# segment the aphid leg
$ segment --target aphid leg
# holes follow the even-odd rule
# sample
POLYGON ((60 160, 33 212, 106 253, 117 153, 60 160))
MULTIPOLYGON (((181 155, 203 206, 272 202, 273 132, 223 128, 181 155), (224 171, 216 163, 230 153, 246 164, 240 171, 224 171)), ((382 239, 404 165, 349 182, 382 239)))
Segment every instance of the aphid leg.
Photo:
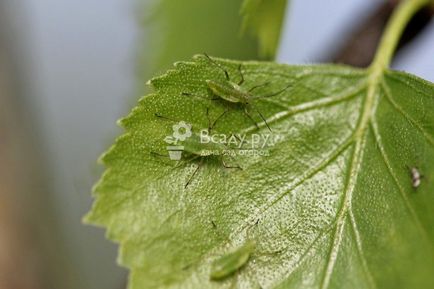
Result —
POLYGON ((258 113, 262 119, 269 130, 271 133, 272 131, 268 123, 267 122, 267 121, 264 116, 263 116, 259 110, 257 110, 258 113))
POLYGON ((212 130, 220 119, 229 111, 227 109, 214 120, 214 122, 212 122, 210 117, 209 114, 209 107, 207 107, 206 111, 206 115, 208 122, 208 130, 210 134, 212 130))
POLYGON ((254 86, 247 91, 250 93, 256 89, 262 87, 268 86, 270 83, 271 82, 267 82, 259 85, 254 86))
POLYGON ((206 110, 206 115, 208 123, 208 132, 212 131, 211 130, 211 120, 209 114, 209 107, 207 107, 206 110))
POLYGON ((157 158, 159 158, 159 162, 163 163, 168 166, 173 166, 173 162, 170 162, 169 158, 170 159, 168 155, 161 154, 156 152, 152 152, 151 150, 150 155, 151 155, 157 158), (164 161, 161 159, 164 159, 168 161, 164 161))
POLYGON ((159 113, 155 113, 155 115, 154 113, 155 117, 166 120, 174 122, 177 122, 177 120, 170 118, 166 116, 164 116, 159 113))
POLYGON ((242 72, 242 66, 243 65, 239 64, 238 69, 241 79, 240 80, 238 83, 238 85, 242 85, 244 82, 245 81, 244 76, 242 72))
POLYGON ((229 165, 223 160, 222 159, 222 164, 224 168, 229 169, 240 169, 242 170, 241 166, 240 166, 237 164, 236 166, 230 165, 229 165))
POLYGON ((190 184, 194 177, 197 173, 203 164, 204 158, 202 158, 195 170, 188 180, 187 183, 186 183, 184 188, 187 188, 189 184, 190 184))
MULTIPOLYGON (((162 154, 155 152, 151 151, 150 154, 151 155, 155 157, 167 159, 169 159, 169 156, 167 155, 162 154)), ((163 162, 163 163, 168 164, 167 162, 163 162)))
MULTIPOLYGON (((239 141, 238 149, 239 148, 240 148, 246 143, 248 143, 247 140, 243 139, 240 138, 237 134, 231 133, 230 136, 231 139, 233 137, 239 141)), ((226 144, 225 143, 225 147, 229 150, 232 148, 226 144)), ((231 156, 233 155, 229 154, 230 157, 233 157, 231 156)))
MULTIPOLYGON (((211 133, 211 132, 214 128, 217 123, 228 111, 227 108, 223 113, 219 115, 209 127, 209 133, 211 133)), ((208 118, 209 120, 209 115, 208 118)))
POLYGON ((292 84, 287 85, 284 89, 283 89, 274 93, 273 93, 266 95, 261 96, 253 97, 253 99, 266 98, 276 96, 282 93, 292 86, 292 84))
MULTIPOLYGON (((255 252, 255 255, 260 256, 265 256, 272 257, 283 252, 283 249, 277 249, 279 250, 269 251, 259 251, 255 252)), ((247 234, 250 234, 250 230, 251 230, 255 227, 257 227, 260 221, 260 219, 257 219, 254 225, 248 229, 247 234)), ((267 232, 269 236, 272 236, 272 234, 270 230, 269 230, 267 226, 262 226, 262 230, 263 228, 267 232)), ((257 249, 260 249, 258 246, 257 249)))
POLYGON ((155 115, 154 113, 155 117, 168 121, 174 122, 178 122, 181 120, 176 120, 176 119, 161 115, 160 113, 155 113, 155 115))
POLYGON ((237 135, 232 133, 231 136, 233 136, 238 140, 241 142, 243 142, 243 140, 237 135))
POLYGON ((249 240, 253 239, 251 237, 251 230, 252 230, 257 227, 260 221, 259 217, 255 222, 255 223, 251 225, 248 228, 247 226, 246 233, 246 238, 249 240))
POLYGON ((168 155, 164 155, 156 152, 151 151, 150 154, 155 156, 168 158, 169 156, 168 155))
POLYGON ((224 236, 220 230, 217 224, 214 220, 211 220, 210 222, 212 226, 215 231, 214 233, 216 233, 218 237, 222 239, 222 240, 226 240, 228 238, 224 236))
POLYGON ((272 131, 265 118, 259 110, 252 104, 251 105, 257 112, 260 116, 263 121, 269 130, 271 133, 272 131))
POLYGON ((212 63, 224 72, 226 80, 229 81, 230 81, 230 79, 228 71, 225 69, 218 63, 205 53, 204 52, 204 56, 212 63))
MULTIPOLYGON (((229 154, 226 155, 235 163, 235 166, 231 166, 226 163, 222 157, 222 163, 225 168, 230 168, 243 170, 243 169, 237 162, 233 155, 229 154)), ((229 146, 228 148, 226 144, 225 146, 229 149, 229 146)))
POLYGON ((176 165, 175 167, 174 165, 174 168, 178 168, 183 166, 185 163, 189 163, 192 162, 201 157, 202 156, 196 155, 194 155, 189 158, 182 160, 178 161, 176 165))
POLYGON ((186 265, 182 267, 180 267, 182 268, 180 269, 184 271, 189 269, 190 267, 191 269, 192 264, 188 264, 186 265))
POLYGON ((256 127, 258 130, 260 129, 257 123, 256 122, 249 113, 247 109, 247 107, 245 107, 244 112, 244 113, 252 122, 256 127))
POLYGON ((216 223, 212 220, 211 219, 211 223, 214 229, 217 229, 217 227, 216 223))

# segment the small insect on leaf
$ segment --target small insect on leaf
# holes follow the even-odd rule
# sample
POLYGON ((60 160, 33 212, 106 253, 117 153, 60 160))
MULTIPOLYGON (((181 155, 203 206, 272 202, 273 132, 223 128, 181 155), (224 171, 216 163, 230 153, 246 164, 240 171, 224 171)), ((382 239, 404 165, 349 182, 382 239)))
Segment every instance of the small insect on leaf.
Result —
POLYGON ((211 272, 210 276, 211 280, 218 281, 226 278, 233 274, 243 267, 247 263, 250 258, 256 247, 256 243, 253 241, 248 241, 236 250, 225 255, 214 261, 211 265, 211 272))
POLYGON ((418 169, 419 168, 413 167, 411 169, 410 167, 410 172, 412 180, 412 185, 415 189, 419 187, 421 183, 421 180, 423 177, 418 169))
MULTIPOLYGON (((164 116, 159 113, 155 113, 156 117, 163 120, 167 120, 176 124, 172 125, 173 132, 173 138, 179 140, 182 145, 181 149, 177 149, 182 155, 186 155, 180 164, 187 162, 198 161, 198 164, 189 178, 184 187, 187 188, 203 165, 206 159, 211 158, 215 156, 219 158, 224 168, 231 169, 241 169, 240 165, 229 165, 223 158, 225 157, 223 153, 230 148, 224 144, 213 142, 202 142, 202 136, 192 131, 192 126, 184 121, 178 121, 170 117, 164 116)), ((209 115, 209 110, 207 107, 206 114, 208 121, 208 126, 207 133, 210 134, 216 124, 227 112, 226 110, 212 122, 209 115)), ((155 152, 151 152, 152 155, 160 157, 166 157, 165 155, 155 152)), ((231 155, 227 156, 234 162, 236 162, 231 155)), ((172 142, 169 138, 166 142, 172 142)), ((172 147, 171 152, 175 151, 172 147)))
MULTIPOLYGON (((228 103, 241 105, 244 113, 251 122, 259 129, 259 126, 252 116, 249 110, 251 108, 258 114, 270 132, 271 129, 266 119, 256 106, 257 105, 253 102, 258 99, 267 98, 279 95, 288 89, 292 85, 288 85, 279 91, 266 95, 254 95, 253 91, 259 88, 268 86, 271 83, 267 82, 252 87, 248 89, 243 86, 245 80, 241 64, 238 66, 239 80, 236 82, 232 81, 227 70, 221 65, 205 53, 204 55, 208 61, 223 72, 225 77, 225 81, 219 80, 205 80, 208 87, 216 97, 212 100, 222 100, 228 103)), ((184 92, 183 95, 191 95, 190 93, 184 92)))

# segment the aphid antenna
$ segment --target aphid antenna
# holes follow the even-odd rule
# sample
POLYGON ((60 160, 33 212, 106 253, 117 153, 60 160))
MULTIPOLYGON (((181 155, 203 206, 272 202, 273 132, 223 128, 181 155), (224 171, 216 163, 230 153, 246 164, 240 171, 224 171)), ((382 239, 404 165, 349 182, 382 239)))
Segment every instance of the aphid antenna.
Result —
POLYGON ((270 82, 265 82, 265 83, 258 85, 254 86, 247 91, 250 93, 254 91, 254 90, 258 88, 263 87, 270 85, 270 82))
POLYGON ((244 76, 242 72, 242 64, 240 64, 238 65, 238 69, 240 76, 240 82, 239 80, 238 85, 242 85, 244 82, 245 81, 244 76))
POLYGON ((292 84, 287 85, 284 89, 283 89, 277 92, 270 94, 261 96, 253 97, 253 99, 256 99, 267 98, 276 96, 282 93, 292 86, 292 84))
POLYGON ((218 63, 209 56, 208 54, 204 53, 204 56, 212 63, 224 72, 225 76, 227 81, 230 81, 230 79, 228 71, 224 68, 218 63))
POLYGON ((170 121, 176 122, 178 121, 172 118, 170 118, 166 116, 164 116, 159 113, 155 113, 154 115, 158 118, 170 121))

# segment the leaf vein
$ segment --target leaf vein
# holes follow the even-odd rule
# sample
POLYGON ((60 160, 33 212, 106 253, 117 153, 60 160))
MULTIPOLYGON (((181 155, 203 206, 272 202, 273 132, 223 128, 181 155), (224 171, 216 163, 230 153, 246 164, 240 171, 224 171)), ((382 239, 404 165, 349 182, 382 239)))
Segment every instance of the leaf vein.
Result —
POLYGON ((351 226, 352 231, 355 239, 357 251, 360 259, 361 260, 363 269, 368 280, 368 282, 371 288, 377 288, 374 279, 367 263, 366 257, 365 256, 363 252, 363 248, 360 233, 357 227, 357 224, 354 215, 352 211, 350 211, 349 214, 351 226))
POLYGON ((431 98, 434 96, 420 89, 409 82, 407 82, 403 80, 399 77, 393 74, 388 73, 387 76, 409 87, 413 90, 414 90, 419 93, 431 98))
POLYGON ((405 206, 411 216, 415 222, 422 235, 427 239, 430 244, 428 234, 426 230, 423 226, 421 222, 419 217, 410 202, 404 189, 400 183, 392 166, 389 159, 381 138, 377 124, 375 118, 369 123, 374 135, 375 141, 378 147, 383 161, 386 167, 388 172, 392 178, 399 191, 405 206))
POLYGON ((366 133, 362 133, 364 134, 358 138, 354 149, 351 161, 349 174, 346 181, 345 185, 344 198, 341 209, 338 214, 338 220, 336 224, 336 228, 329 254, 327 265, 323 274, 320 288, 323 289, 328 288, 330 283, 331 277, 332 276, 339 252, 341 242, 343 237, 343 233, 345 225, 345 219, 349 211, 351 211, 352 205, 352 196, 357 180, 358 172, 360 168, 362 161, 363 156, 364 148, 366 144, 366 133))
POLYGON ((416 121, 407 113, 405 111, 401 106, 399 106, 393 98, 391 93, 385 82, 383 81, 381 85, 384 92, 388 101, 392 106, 394 108, 411 124, 417 128, 423 135, 430 144, 434 147, 434 139, 426 132, 424 128, 420 126, 420 124, 416 121))
MULTIPOLYGON (((267 123, 269 124, 284 120, 289 117, 291 117, 304 112, 337 104, 339 104, 358 95, 362 91, 366 88, 366 82, 362 81, 357 85, 347 90, 343 91, 343 93, 336 96, 330 97, 321 98, 316 100, 287 108, 287 111, 283 111, 275 114, 267 119, 267 123)), ((247 133, 255 131, 258 129, 255 125, 245 129, 240 133, 247 133)), ((266 126, 265 122, 258 123, 258 127, 264 127, 266 126)))

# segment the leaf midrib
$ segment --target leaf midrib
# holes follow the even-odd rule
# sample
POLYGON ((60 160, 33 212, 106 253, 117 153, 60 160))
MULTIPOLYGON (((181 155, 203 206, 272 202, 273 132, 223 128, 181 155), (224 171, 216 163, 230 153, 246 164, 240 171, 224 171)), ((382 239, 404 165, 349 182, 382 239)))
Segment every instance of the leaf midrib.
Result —
MULTIPOLYGON (((326 267, 321 280, 321 289, 325 289, 329 287, 330 282, 334 269, 343 236, 344 229, 346 222, 345 220, 349 213, 353 216, 352 207, 352 197, 362 163, 365 149, 367 136, 366 131, 372 117, 375 113, 378 102, 379 95, 378 90, 379 84, 382 80, 384 75, 384 70, 376 67, 367 74, 369 76, 367 92, 362 109, 360 120, 353 135, 354 137, 355 147, 353 151, 348 177, 344 187, 344 197, 342 207, 339 212, 334 236, 332 242, 326 267)), ((354 221, 353 226, 357 225, 354 218, 354 221)))
MULTIPOLYGON (((205 259, 211 255, 214 250, 219 247, 225 247, 233 237, 239 234, 244 230, 254 225, 258 217, 266 211, 289 192, 293 190, 309 179, 332 162, 344 152, 353 142, 357 140, 357 133, 353 133, 350 137, 345 140, 341 145, 324 159, 311 169, 306 172, 301 178, 292 182, 290 186, 285 189, 285 193, 278 195, 270 200, 261 208, 244 220, 244 226, 241 226, 233 232, 232 236, 229 236, 226 241, 222 243, 200 259, 205 259)), ((311 102, 292 107, 291 110, 284 111, 273 116, 267 119, 268 124, 278 121, 282 121, 287 118, 306 111, 340 103, 358 95, 362 90, 368 89, 369 92, 370 82, 365 80, 360 81, 357 85, 337 96, 326 99, 322 98, 311 102)), ((314 244, 318 241, 339 222, 342 222, 338 216, 345 217, 348 208, 346 204, 351 201, 350 197, 344 204, 341 209, 341 212, 328 228, 322 231, 315 239, 309 247, 297 261, 298 265, 314 246, 314 244)), ((258 127, 254 126, 246 129, 241 132, 246 133, 252 132, 258 129, 258 127)), ((265 126, 264 122, 258 123, 259 129, 265 126)), ((363 115, 366 115, 366 105, 361 107, 364 111, 363 115)), ((358 127, 366 127, 366 123, 361 126, 358 127)))
MULTIPOLYGON (((292 107, 292 111, 289 110, 278 113, 267 119, 267 123, 273 123, 277 121, 282 121, 287 118, 303 112, 324 107, 342 102, 358 95, 362 91, 367 89, 364 105, 361 106, 362 111, 360 120, 354 133, 348 138, 335 150, 312 169, 307 171, 302 177, 292 182, 290 186, 285 189, 285 193, 278 194, 244 220, 244 225, 239 227, 227 240, 215 248, 223 247, 228 244, 231 239, 256 223, 257 218, 265 212, 288 193, 302 184, 328 165, 345 151, 350 146, 355 142, 359 150, 354 150, 352 160, 357 162, 356 167, 359 168, 361 164, 361 154, 364 150, 365 142, 362 143, 370 117, 372 113, 375 102, 378 83, 383 75, 380 74, 381 78, 372 76, 376 74, 368 74, 368 80, 361 80, 357 85, 337 96, 326 99, 322 98, 311 102, 292 107)), ((337 217, 327 229, 322 231, 297 262, 298 265, 314 246, 314 244, 335 226, 341 226, 343 231, 348 210, 352 213, 351 209, 352 191, 349 195, 347 189, 344 198, 343 204, 337 217)), ((240 132, 245 133, 249 133, 265 127, 265 122, 260 122, 257 126, 252 126, 240 132)), ((355 184, 355 178, 358 174, 358 170, 348 177, 347 186, 350 182, 355 184)), ((328 271, 332 273, 334 265, 334 261, 329 257, 330 267, 328 271)), ((214 249, 200 259, 205 259, 211 255, 214 249)), ((342 238, 341 234, 335 234, 333 241, 334 244, 337 237, 342 238)), ((326 280, 326 273, 323 278, 323 285, 327 285, 326 280)), ((322 285, 322 289, 328 288, 322 285)))
MULTIPOLYGON (((374 116, 378 104, 380 95, 379 91, 381 86, 385 85, 384 80, 385 70, 371 71, 367 74, 369 79, 360 81, 356 85, 340 94, 338 96, 322 98, 309 102, 290 107, 285 111, 278 113, 267 119, 268 123, 282 121, 297 114, 311 110, 338 104, 348 100, 356 96, 364 98, 358 123, 356 128, 349 138, 344 141, 340 146, 301 177, 293 181, 289 186, 285 188, 285 193, 277 194, 243 221, 244 225, 238 227, 238 229, 222 243, 217 246, 207 254, 199 259, 205 259, 211 255, 216 250, 228 244, 231 239, 239 234, 244 230, 254 225, 258 217, 262 215, 271 207, 289 192, 292 191, 309 179, 322 169, 332 162, 351 146, 355 144, 351 159, 348 178, 345 184, 345 190, 341 207, 335 220, 320 232, 315 239, 303 253, 299 259, 295 261, 290 271, 287 276, 289 276, 298 266, 314 247, 316 243, 335 227, 327 264, 325 268, 321 283, 321 289, 325 289, 329 287, 330 282, 334 269, 343 236, 344 229, 349 216, 351 222, 351 226, 357 245, 358 254, 361 260, 363 269, 372 288, 377 288, 364 256, 359 233, 352 209, 352 199, 357 180, 363 160, 363 154, 365 150, 368 129, 373 122, 377 123, 374 116), (367 90, 366 94, 360 95, 360 91, 367 90)), ((247 133, 252 132, 259 128, 252 126, 241 132, 247 133)), ((258 124, 260 129, 265 127, 265 123, 263 122, 258 124)), ((388 101, 394 101, 389 98, 388 101)), ((421 132, 426 136, 425 132, 421 132)))
MULTIPOLYGON (((350 171, 353 171, 354 165, 354 160, 356 160, 355 165, 360 168, 363 158, 363 153, 365 149, 368 125, 373 130, 374 134, 375 140, 380 147, 380 153, 389 173, 392 177, 398 189, 408 211, 417 225, 418 229, 429 244, 429 237, 418 216, 411 205, 391 166, 384 148, 380 141, 380 137, 375 116, 376 108, 378 104, 380 95, 379 90, 383 89, 387 100, 405 119, 416 127, 430 144, 434 146, 434 141, 419 124, 412 119, 400 106, 396 104, 392 97, 388 87, 384 80, 385 69, 378 69, 371 72, 368 88, 368 92, 365 99, 365 103, 362 107, 363 111, 359 125, 354 135, 355 137, 356 147, 353 153, 352 161, 350 171)), ((328 264, 324 273, 321 283, 321 289, 325 289, 329 287, 330 282, 337 256, 339 252, 340 242, 342 240, 345 223, 345 219, 349 214, 352 227, 355 234, 358 252, 362 260, 362 265, 371 287, 375 288, 377 287, 364 257, 361 245, 361 241, 356 228, 356 223, 352 209, 352 190, 354 187, 350 190, 346 189, 342 208, 340 212, 329 256, 328 264)), ((351 172, 349 182, 356 183, 359 172, 358 168, 353 175, 351 172)))

